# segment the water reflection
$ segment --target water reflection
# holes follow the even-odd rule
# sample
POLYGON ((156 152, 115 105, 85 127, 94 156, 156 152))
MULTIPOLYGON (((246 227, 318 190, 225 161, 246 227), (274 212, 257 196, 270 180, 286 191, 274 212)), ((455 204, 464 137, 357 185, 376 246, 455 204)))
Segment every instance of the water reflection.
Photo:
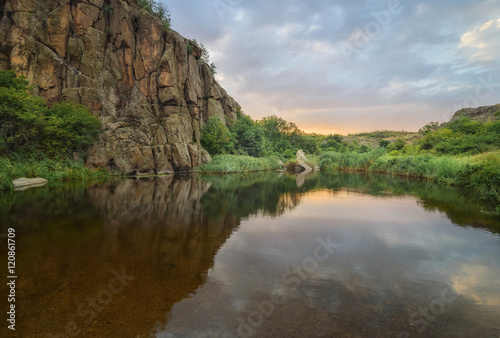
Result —
POLYGON ((159 336, 189 337, 198 336, 393 336, 407 332, 413 334, 422 328, 422 317, 413 318, 421 324, 409 325, 409 316, 430 304, 448 289, 459 295, 431 323, 428 318, 424 336, 451 336, 463 332, 475 335, 489 335, 499 332, 490 317, 499 310, 499 237, 490 232, 499 229, 498 219, 480 214, 480 203, 428 183, 390 177, 344 174, 325 176, 315 173, 302 177, 280 173, 246 175, 126 180, 91 186, 60 186, 0 195, 0 217, 3 233, 7 227, 14 227, 18 235, 17 259, 19 279, 18 328, 14 336, 80 335, 114 337, 146 336, 157 330, 159 336), (305 260, 314 257, 319 238, 338 244, 327 259, 300 272, 305 260), (262 320, 251 316, 263 306, 262 320), (487 227, 491 231, 475 230, 468 226, 487 227))
MULTIPOLYGON (((2 226, 18 228, 18 273, 21 277, 18 286, 19 297, 18 310, 22 315, 18 323, 19 330, 13 334, 20 337, 65 333, 109 337, 132 337, 152 331, 157 320, 164 317, 174 303, 185 298, 205 282, 208 270, 212 267, 214 255, 238 225, 238 218, 229 214, 213 219, 200 208, 200 199, 211 184, 193 178, 171 179, 129 180, 93 187, 30 191, 15 196, 4 209, 2 226), (132 277, 129 283, 108 302, 109 282, 116 277, 116 273, 132 277), (99 299, 104 300, 105 306, 99 306, 99 299), (92 299, 98 299, 97 305, 92 304, 92 299)), ((115 283, 114 288, 118 289, 121 283, 115 283)))

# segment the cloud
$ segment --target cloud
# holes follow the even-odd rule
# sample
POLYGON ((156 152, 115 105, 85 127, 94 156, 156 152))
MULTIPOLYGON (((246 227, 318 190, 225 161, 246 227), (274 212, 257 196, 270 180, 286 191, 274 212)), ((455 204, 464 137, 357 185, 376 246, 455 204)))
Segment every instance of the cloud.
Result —
POLYGON ((461 43, 458 48, 467 49, 466 53, 468 53, 471 61, 485 61, 496 60, 500 54, 500 44, 498 41, 498 37, 500 33, 500 18, 490 20, 483 24, 475 27, 470 31, 466 32, 461 38, 461 43))
MULTIPOLYGON (((171 0, 166 3, 172 11, 173 28, 186 36, 203 42, 210 52, 219 72, 219 82, 242 106, 245 112, 255 118, 277 114, 309 130, 320 129, 324 132, 351 132, 390 128, 395 129, 416 130, 430 121, 446 121, 454 108, 464 105, 464 98, 473 95, 479 83, 478 77, 490 74, 500 81, 497 41, 500 9, 496 1, 486 0, 401 1, 397 11, 384 21, 384 15, 391 7, 392 0, 358 0, 349 2, 329 0, 308 1, 302 0, 277 0, 272 2, 260 0, 237 0, 191 1, 171 0), (361 34, 369 34, 368 42, 355 48, 349 63, 339 45, 353 40, 361 34), (374 30, 376 23, 381 26, 374 30)), ((497 103, 499 94, 478 100, 479 106, 497 103)))

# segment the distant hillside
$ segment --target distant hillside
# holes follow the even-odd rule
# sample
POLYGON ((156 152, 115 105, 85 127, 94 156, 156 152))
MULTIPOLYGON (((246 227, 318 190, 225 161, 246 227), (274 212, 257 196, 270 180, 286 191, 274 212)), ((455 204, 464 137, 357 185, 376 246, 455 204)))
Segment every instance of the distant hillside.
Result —
POLYGON ((450 121, 451 122, 456 120, 462 117, 469 117, 473 121, 486 122, 490 120, 494 121, 498 120, 500 113, 500 103, 492 106, 486 106, 475 108, 465 108, 458 111, 454 114, 450 121))
POLYGON ((419 132, 395 131, 388 131, 388 130, 351 134, 342 137, 342 141, 350 144, 365 145, 371 148, 376 148, 381 140, 385 140, 391 143, 395 142, 397 140, 402 140, 407 144, 422 138, 429 132, 443 128, 463 117, 467 117, 474 121, 485 123, 489 121, 497 121, 500 116, 500 103, 492 106, 486 106, 475 108, 465 108, 456 112, 449 121, 441 124, 435 123, 431 123, 421 128, 419 132))

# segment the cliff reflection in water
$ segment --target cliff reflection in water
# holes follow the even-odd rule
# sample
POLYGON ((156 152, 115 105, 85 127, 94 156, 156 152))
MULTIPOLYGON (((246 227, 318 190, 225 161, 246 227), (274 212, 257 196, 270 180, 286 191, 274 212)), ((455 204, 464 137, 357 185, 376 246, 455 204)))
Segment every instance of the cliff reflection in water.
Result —
POLYGON ((203 284, 217 251, 238 225, 238 218, 230 213, 214 218, 203 211, 200 200, 212 184, 194 179, 155 178, 137 181, 129 180, 84 189, 64 187, 29 191, 21 194, 2 196, 2 219, 5 227, 15 227, 18 238, 17 256, 19 280, 18 285, 18 312, 23 314, 18 321, 19 330, 14 333, 18 337, 56 335, 64 333, 114 337, 136 336, 152 331, 156 320, 164 317, 174 303, 183 299, 203 284), (113 281, 118 275, 127 278, 124 283, 113 281), (101 304, 93 302, 96 298, 101 299, 101 304))
POLYGON ((419 196, 424 209, 444 212, 457 224, 476 224, 498 229, 498 221, 479 213, 480 205, 473 201, 464 199, 451 190, 447 190, 425 182, 388 177, 345 174, 326 176, 316 173, 299 179, 294 175, 273 172, 248 175, 210 176, 195 178, 158 178, 135 180, 126 180, 88 187, 77 186, 45 187, 20 193, 0 194, 0 217, 4 234, 7 227, 15 227, 17 235, 17 260, 19 280, 17 287, 18 293, 19 329, 13 335, 17 337, 56 335, 63 332, 94 336, 119 337, 145 335, 152 333, 157 322, 164 323, 174 304, 196 292, 206 281, 209 270, 213 267, 216 254, 239 225, 241 220, 257 213, 272 217, 277 217, 297 207, 309 192, 326 189, 332 194, 353 190, 380 197, 408 194, 419 196), (131 276, 115 293, 110 286, 116 274, 131 276), (102 307, 91 302, 98 297, 105 301, 102 307))

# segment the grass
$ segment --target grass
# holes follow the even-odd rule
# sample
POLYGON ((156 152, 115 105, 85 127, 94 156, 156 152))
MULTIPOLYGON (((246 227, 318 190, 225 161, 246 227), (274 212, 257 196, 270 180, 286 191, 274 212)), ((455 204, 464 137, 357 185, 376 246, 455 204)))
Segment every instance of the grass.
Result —
POLYGON ((43 159, 39 160, 26 158, 19 156, 14 156, 10 158, 4 157, 0 157, 0 190, 13 190, 12 180, 22 177, 31 178, 38 177, 46 179, 50 182, 61 181, 88 180, 96 180, 107 179, 110 175, 108 171, 102 169, 98 170, 94 170, 72 160, 61 160, 43 159))
POLYGON ((281 169, 282 166, 277 157, 273 157, 257 158, 249 156, 233 155, 215 155, 212 162, 204 164, 196 168, 195 171, 201 173, 222 173, 245 172, 273 170, 281 169))

